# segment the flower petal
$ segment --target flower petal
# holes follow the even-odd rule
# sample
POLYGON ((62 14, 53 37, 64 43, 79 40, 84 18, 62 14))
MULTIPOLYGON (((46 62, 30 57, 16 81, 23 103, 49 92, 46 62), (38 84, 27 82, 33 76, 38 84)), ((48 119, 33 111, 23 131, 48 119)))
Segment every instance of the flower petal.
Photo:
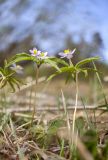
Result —
POLYGON ((75 50, 76 52, 76 47, 72 52, 71 50, 71 54, 74 54, 75 50))
POLYGON ((66 55, 67 60, 68 59, 70 59, 74 56, 71 54, 72 53, 66 55))
POLYGON ((41 53, 41 51, 37 51, 36 57, 37 55, 38 57, 41 53))
POLYGON ((29 51, 32 55, 34 53, 33 50, 29 50, 29 51))
POLYGON ((59 58, 63 58, 67 57, 67 54, 63 53, 65 52, 61 52, 57 55, 62 56, 59 58))
POLYGON ((33 48, 33 52, 34 50, 38 51, 37 50, 36 48, 33 48))

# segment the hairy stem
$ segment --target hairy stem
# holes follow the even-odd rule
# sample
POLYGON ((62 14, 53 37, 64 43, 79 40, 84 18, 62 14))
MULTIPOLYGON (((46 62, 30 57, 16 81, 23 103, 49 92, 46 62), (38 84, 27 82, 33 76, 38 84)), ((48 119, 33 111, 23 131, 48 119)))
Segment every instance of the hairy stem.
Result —
MULTIPOLYGON (((76 94, 75 103, 75 107, 73 115, 73 119, 72 128, 72 135, 74 135, 75 131, 75 124, 76 114, 78 103, 78 73, 76 73, 76 78, 75 76, 76 80, 76 94)), ((72 149, 73 147, 73 136, 72 138, 72 149)))
MULTIPOLYGON (((73 121, 71 131, 72 134, 70 135, 72 135, 71 140, 71 147, 70 151, 71 149, 70 160, 72 157, 72 152, 74 148, 73 149, 74 145, 73 147, 74 143, 74 139, 73 135, 75 134, 75 124, 76 114, 78 103, 78 72, 76 72, 75 77, 76 91, 75 105, 75 107, 73 115, 73 121)), ((72 66, 73 66, 73 64, 70 58, 69 61, 69 65, 72 66)))
POLYGON ((73 66, 73 64, 70 58, 69 61, 69 65, 72 66, 73 66))
POLYGON ((33 109, 32 118, 31 125, 32 125, 36 111, 36 100, 37 90, 36 92, 37 87, 36 89, 38 83, 39 69, 38 65, 36 68, 36 81, 34 89, 35 94, 34 97, 34 102, 33 109))

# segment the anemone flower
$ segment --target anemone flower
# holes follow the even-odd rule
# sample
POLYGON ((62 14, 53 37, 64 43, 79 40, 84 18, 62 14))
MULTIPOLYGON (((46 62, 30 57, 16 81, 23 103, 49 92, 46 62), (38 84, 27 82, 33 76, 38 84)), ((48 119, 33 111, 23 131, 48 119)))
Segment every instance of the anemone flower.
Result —
POLYGON ((32 56, 36 56, 36 57, 40 55, 41 51, 39 51, 35 48, 34 48, 31 50, 28 51, 30 52, 32 56))
POLYGON ((70 58, 72 58, 74 53, 76 50, 77 49, 75 49, 71 51, 72 50, 66 49, 68 50, 64 50, 64 52, 60 52, 58 55, 62 58, 72 59, 70 58))
POLYGON ((23 73, 23 67, 19 65, 15 65, 17 64, 15 63, 10 67, 11 69, 12 70, 16 72, 16 73, 21 74, 23 73))
POLYGON ((42 60, 47 58, 47 54, 49 53, 46 52, 42 52, 36 57, 42 60))

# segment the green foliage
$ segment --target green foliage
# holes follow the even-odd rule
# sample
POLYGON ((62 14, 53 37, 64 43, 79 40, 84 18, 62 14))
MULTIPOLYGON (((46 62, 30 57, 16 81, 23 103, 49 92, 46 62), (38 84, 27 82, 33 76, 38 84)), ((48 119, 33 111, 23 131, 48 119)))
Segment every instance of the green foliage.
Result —
POLYGON ((15 87, 20 88, 20 84, 22 83, 20 79, 19 81, 18 77, 17 79, 15 75, 16 73, 16 72, 12 70, 8 67, 6 67, 7 63, 5 63, 3 69, 1 66, 0 69, 0 88, 2 88, 6 86, 7 85, 8 85, 12 88, 12 92, 15 92, 15 87))
POLYGON ((61 67, 60 70, 61 71, 57 71, 53 74, 49 76, 47 80, 50 80, 56 76, 63 73, 68 73, 68 79, 65 80, 67 81, 71 78, 73 78, 75 81, 75 77, 76 73, 80 74, 78 73, 84 73, 85 76, 87 76, 89 71, 98 72, 97 70, 92 68, 86 67, 81 67, 84 65, 94 61, 94 60, 98 60, 100 58, 98 57, 90 57, 92 58, 88 58, 81 61, 76 64, 77 65, 69 64, 67 66, 67 63, 65 67, 61 67))
POLYGON ((54 57, 49 58, 54 62, 57 62, 55 63, 60 64, 64 66, 68 66, 68 63, 66 62, 62 59, 54 57))
POLYGON ((55 139, 56 142, 56 138, 54 138, 55 137, 58 129, 62 126, 63 126, 63 122, 65 122, 61 119, 58 119, 51 121, 47 124, 44 124, 44 123, 34 126, 33 126, 31 131, 32 131, 34 137, 36 137, 36 139, 40 146, 41 145, 43 147, 47 148, 50 143, 51 145, 51 140, 52 142, 53 138, 55 139))
POLYGON ((102 148, 101 152, 101 156, 102 158, 100 159, 105 160, 107 160, 108 158, 108 141, 107 141, 104 148, 102 148))
POLYGON ((69 79, 74 79, 75 81, 75 77, 76 73, 80 73, 82 72, 86 76, 88 75, 88 71, 92 71, 97 72, 97 70, 92 68, 83 67, 81 66, 85 66, 84 65, 99 59, 99 57, 93 57, 85 59, 79 62, 75 65, 71 64, 69 64, 62 59, 61 58, 49 57, 42 59, 35 57, 37 56, 32 56, 31 54, 25 53, 19 53, 17 54, 11 58, 11 59, 7 64, 7 61, 6 60, 3 68, 0 68, 0 76, 1 74, 0 81, 0 88, 2 88, 8 84, 11 86, 13 93, 15 90, 15 84, 19 89, 20 85, 21 81, 20 81, 14 76, 15 74, 15 72, 10 69, 10 65, 11 66, 16 63, 18 63, 24 61, 31 61, 37 64, 37 67, 39 67, 43 64, 48 64, 52 67, 56 69, 56 72, 49 76, 47 80, 50 80, 56 76, 63 73, 68 73, 66 80, 67 83, 69 79), (60 66, 58 65, 62 65, 62 67, 60 66))
POLYGON ((92 130, 87 130, 83 136, 83 141, 87 148, 90 152, 91 154, 92 152, 93 157, 96 158, 97 156, 97 151, 98 153, 97 148, 98 140, 97 136, 96 131, 92 130))
POLYGON ((55 57, 53 61, 53 58, 39 59, 34 56, 31 55, 26 53, 20 53, 18 54, 17 54, 11 58, 11 59, 6 66, 7 67, 11 66, 13 64, 24 61, 31 61, 36 63, 38 67, 42 65, 44 63, 48 64, 60 71, 59 66, 58 68, 57 64, 59 60, 58 61, 55 57))
POLYGON ((59 71, 60 71, 59 67, 57 66, 57 62, 55 61, 53 61, 53 59, 48 58, 46 59, 45 59, 43 63, 46 63, 53 67, 59 71))
POLYGON ((29 60, 29 61, 33 60, 34 62, 35 58, 34 57, 26 53, 21 53, 17 54, 11 58, 11 60, 7 63, 6 67, 10 67, 13 63, 14 64, 18 62, 25 61, 29 60))
POLYGON ((90 57, 92 58, 87 58, 79 62, 74 66, 77 68, 79 68, 84 65, 94 61, 97 60, 99 60, 99 57, 90 57))
MULTIPOLYGON (((20 89, 20 85, 22 82, 18 79, 16 77, 16 71, 11 69, 11 66, 16 63, 18 63, 24 61, 31 61, 35 63, 36 63, 37 67, 36 69, 40 69, 38 68, 43 64, 48 64, 52 67, 56 69, 56 70, 53 74, 49 76, 47 80, 50 80, 56 76, 63 73, 67 73, 68 75, 66 78, 66 83, 70 79, 74 79, 76 82, 76 77, 79 73, 83 73, 86 77, 90 71, 98 73, 97 68, 87 67, 88 64, 95 61, 99 59, 99 57, 95 57, 87 58, 79 62, 77 62, 74 66, 72 63, 69 58, 69 63, 62 59, 53 57, 45 57, 45 59, 41 58, 40 59, 35 56, 31 55, 27 53, 19 53, 12 57, 10 61, 5 61, 3 67, 0 67, 0 88, 2 88, 8 85, 11 87, 13 92, 15 92, 16 87, 20 89)), ((60 151, 59 149, 60 156, 65 156, 65 149, 64 151, 65 145, 65 140, 57 137, 57 132, 60 127, 64 126, 65 122, 63 119, 57 119, 49 122, 45 122, 45 123, 42 122, 38 124, 32 126, 32 128, 26 128, 24 129, 29 129, 29 131, 32 136, 33 140, 35 140, 37 144, 38 143, 39 147, 41 147, 47 149, 51 146, 50 145, 56 142, 56 145, 60 146, 60 151)), ((107 160, 108 158, 108 143, 106 143, 104 148, 101 149, 101 152, 98 152, 98 138, 97 133, 93 130, 87 130, 85 119, 83 117, 79 117, 75 122, 75 128, 78 132, 78 136, 80 136, 82 140, 86 147, 92 155, 94 159, 103 160, 107 160)), ((6 114, 1 121, 1 126, 0 131, 1 131, 5 124, 8 123, 8 117, 6 114)), ((81 158, 77 149, 75 149, 73 160, 75 159, 77 160, 81 160, 81 158)), ((14 138, 18 138, 16 136, 15 128, 11 119, 10 120, 10 124, 14 138)), ((108 105, 106 104, 102 106, 99 108, 106 107, 108 112, 108 105)), ((20 151, 19 144, 18 146, 18 150, 20 151)))
POLYGON ((80 136, 82 136, 85 131, 86 127, 85 128, 86 124, 84 117, 78 117, 75 122, 76 126, 76 130, 77 129, 80 136))

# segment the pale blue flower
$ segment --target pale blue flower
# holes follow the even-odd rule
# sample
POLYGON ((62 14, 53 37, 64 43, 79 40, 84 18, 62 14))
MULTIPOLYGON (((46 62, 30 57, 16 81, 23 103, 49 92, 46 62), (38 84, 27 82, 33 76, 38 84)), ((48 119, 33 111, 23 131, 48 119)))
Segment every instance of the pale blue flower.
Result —
POLYGON ((70 58, 72 58, 74 53, 76 50, 77 49, 75 49, 71 51, 72 50, 66 49, 68 50, 64 50, 64 52, 60 52, 58 55, 62 58, 72 59, 70 58))
POLYGON ((23 67, 19 65, 16 65, 15 63, 10 67, 11 69, 12 70, 16 72, 16 73, 21 74, 23 73, 23 67))
POLYGON ((35 48, 32 49, 34 50, 29 50, 29 52, 30 52, 32 56, 37 56, 35 57, 40 56, 38 55, 42 52, 40 51, 39 51, 35 48))
POLYGON ((42 60, 48 58, 47 55, 49 53, 45 52, 42 52, 38 50, 35 48, 32 49, 34 50, 29 50, 29 52, 30 52, 32 56, 34 56, 38 59, 42 60))
POLYGON ((42 60, 48 58, 47 56, 48 52, 42 52, 36 57, 42 60))

